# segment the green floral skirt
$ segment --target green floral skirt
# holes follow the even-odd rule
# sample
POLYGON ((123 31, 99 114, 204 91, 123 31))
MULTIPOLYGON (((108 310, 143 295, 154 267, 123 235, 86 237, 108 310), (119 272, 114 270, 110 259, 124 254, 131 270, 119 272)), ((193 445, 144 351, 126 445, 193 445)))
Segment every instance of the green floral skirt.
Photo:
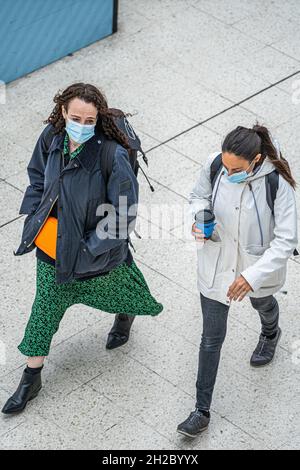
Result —
POLYGON ((23 339, 18 348, 23 355, 30 356, 48 356, 52 339, 57 330, 66 310, 74 304, 83 304, 109 313, 135 315, 146 315, 157 316, 163 309, 163 305, 157 301, 151 294, 145 278, 133 260, 130 266, 125 262, 115 268, 107 274, 82 281, 77 280, 64 284, 57 284, 55 277, 55 267, 37 258, 36 293, 30 316, 23 339))

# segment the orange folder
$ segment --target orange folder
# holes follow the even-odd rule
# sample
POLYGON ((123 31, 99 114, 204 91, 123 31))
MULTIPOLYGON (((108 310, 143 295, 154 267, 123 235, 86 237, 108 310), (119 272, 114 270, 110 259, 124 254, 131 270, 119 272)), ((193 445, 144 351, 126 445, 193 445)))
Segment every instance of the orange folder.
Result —
POLYGON ((57 231, 58 221, 56 217, 49 216, 34 241, 36 246, 40 248, 43 251, 49 256, 54 259, 56 259, 56 253, 57 231))

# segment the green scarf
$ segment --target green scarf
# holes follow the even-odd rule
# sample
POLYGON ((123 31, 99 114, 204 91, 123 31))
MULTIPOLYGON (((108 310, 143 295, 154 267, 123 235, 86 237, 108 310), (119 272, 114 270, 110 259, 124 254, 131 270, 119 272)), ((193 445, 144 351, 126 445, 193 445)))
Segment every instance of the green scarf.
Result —
POLYGON ((67 133, 66 134, 64 140, 64 155, 68 155, 70 156, 70 160, 77 156, 80 152, 84 146, 84 143, 82 144, 74 150, 74 151, 70 153, 69 146, 69 137, 67 133))

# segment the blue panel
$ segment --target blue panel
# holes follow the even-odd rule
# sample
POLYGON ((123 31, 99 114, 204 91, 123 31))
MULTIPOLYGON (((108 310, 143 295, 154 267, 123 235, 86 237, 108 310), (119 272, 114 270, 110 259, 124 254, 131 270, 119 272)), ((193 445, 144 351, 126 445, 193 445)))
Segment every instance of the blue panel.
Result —
MULTIPOLYGON (((31 24, 38 20, 56 12, 59 14, 59 11, 66 7, 70 7, 74 2, 74 0, 0 0, 1 28, 1 34, 6 33, 6 34, 11 33, 18 29, 31 24)), ((81 0, 75 0, 76 2, 81 0)))
POLYGON ((112 33, 113 23, 114 0, 0 0, 0 80, 8 82, 90 44, 112 33))

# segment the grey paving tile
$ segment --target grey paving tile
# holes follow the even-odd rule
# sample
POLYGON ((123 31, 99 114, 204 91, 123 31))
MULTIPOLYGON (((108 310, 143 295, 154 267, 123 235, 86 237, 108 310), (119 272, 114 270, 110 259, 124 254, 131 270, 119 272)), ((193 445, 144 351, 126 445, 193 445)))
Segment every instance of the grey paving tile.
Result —
POLYGON ((49 362, 58 367, 61 367, 68 376, 70 381, 85 383, 97 376, 101 375, 123 354, 119 350, 113 351, 107 351, 105 347, 107 335, 113 323, 113 315, 108 314, 102 320, 91 327, 87 328, 57 345, 51 352, 48 358, 49 362))
POLYGON ((261 109, 256 112, 252 112, 251 110, 245 109, 248 101, 241 106, 237 106, 223 114, 212 119, 208 122, 204 124, 204 126, 216 132, 222 136, 222 139, 232 130, 239 125, 247 127, 251 127, 255 124, 256 120, 260 121, 263 119, 262 114, 263 110, 261 109))
POLYGON ((1 437, 1 450, 56 450, 62 449, 67 450, 91 449, 91 443, 78 439, 77 435, 62 430, 55 424, 38 417, 28 419, 17 427, 1 437))
POLYGON ((194 400, 176 387, 163 379, 153 371, 145 367, 138 362, 124 355, 122 360, 114 363, 110 371, 97 378, 89 385, 100 393, 111 399, 113 403, 117 404, 122 399, 123 408, 129 413, 160 432, 165 437, 172 439, 173 437, 183 409, 190 409, 194 404, 194 400), (124 380, 126 376, 126 384, 124 380))
POLYGON ((299 18, 287 17, 284 13, 284 8, 282 4, 280 10, 273 8, 264 14, 259 8, 250 16, 238 22, 233 26, 242 33, 247 35, 266 44, 271 44, 277 41, 279 41, 286 36, 287 30, 290 32, 298 30, 299 24, 299 18), (280 16, 280 11, 284 15, 280 16), (266 16, 268 20, 266 23, 266 16))
POLYGON ((300 74, 298 74, 288 79, 277 85, 277 87, 284 91, 293 97, 293 99, 297 101, 299 105, 300 103, 299 99, 300 97, 300 74))
POLYGON ((171 148, 184 155, 190 158, 200 165, 204 164, 208 156, 212 153, 216 151, 220 148, 221 144, 222 137, 215 132, 201 125, 190 131, 185 133, 169 142, 166 146, 171 148))
POLYGON ((19 209, 21 202, 23 198, 23 193, 9 184, 4 181, 0 181, 0 198, 1 202, 0 213, 0 227, 6 224, 17 217, 19 217, 19 209))
MULTIPOLYGON (((21 425, 25 422, 25 418, 24 415, 17 415, 13 417, 1 413, 0 424, 0 435, 2 440, 2 436, 12 431, 16 428, 21 425)), ((6 391, 1 388, 0 388, 1 410, 9 396, 6 391)), ((2 444, 1 447, 2 449, 2 444)))
MULTIPOLYGON (((299 44, 299 28, 292 28, 292 31, 288 30, 286 34, 278 40, 273 43, 272 46, 275 49, 299 61, 300 59, 299 49, 297 45, 299 44)), ((296 11, 299 10, 299 7, 294 10, 296 11)), ((298 19, 300 15, 298 13, 298 19)))
POLYGON ((218 385, 215 390, 213 408, 223 416, 225 416, 233 423, 249 433, 253 436, 262 440, 268 447, 277 448, 288 439, 289 436, 299 432, 299 417, 298 394, 296 390, 291 390, 283 397, 281 390, 272 390, 267 393, 266 390, 259 387, 246 380, 241 380, 240 376, 232 372, 229 380, 227 371, 220 369, 218 380, 218 385), (258 406, 261 407, 261 413, 256 412, 258 406), (284 423, 284 426, 280 426, 279 423, 284 423))
MULTIPOLYGON (((262 4, 256 0, 249 2, 245 0, 235 0, 229 4, 225 4, 225 3, 218 0, 195 0, 194 4, 195 8, 208 13, 213 17, 218 18, 218 20, 224 22, 228 24, 233 24, 239 22, 245 18, 246 19, 257 12, 259 7, 261 12, 266 14, 273 10, 273 4, 272 7, 266 2, 262 4)), ((278 12, 278 9, 275 10, 278 12)))
POLYGON ((281 124, 289 121, 291 115, 297 117, 300 112, 300 106, 294 103, 291 97, 279 89, 272 88, 259 95, 258 95, 245 103, 241 106, 249 110, 262 116, 263 121, 266 126, 271 129, 271 131, 281 124))
POLYGON ((4 179, 21 172, 26 174, 26 168, 28 163, 31 156, 31 153, 23 146, 16 143, 16 136, 1 135, 1 153, 6 157, 2 159, 0 178, 4 179))
MULTIPOLYGON (((266 85, 275 83, 299 71, 300 62, 295 59, 272 47, 267 46, 246 56, 237 57, 234 65, 238 66, 249 74, 249 78, 254 77, 259 77, 265 81, 266 85)), ((264 86, 259 89, 265 88, 264 86)))
MULTIPOLYGON (((12 143, 16 143, 20 147, 24 148, 24 162, 27 161, 28 151, 32 151, 37 140, 43 128, 43 121, 44 117, 36 110, 32 110, 22 103, 18 103, 18 113, 15 112, 15 105, 16 107, 15 97, 11 100, 8 98, 6 104, 0 107, 0 118, 2 125, 2 133, 5 134, 7 147, 8 145, 8 152, 10 151, 9 147, 12 143)), ((20 150, 16 147, 16 156, 15 156, 17 167, 18 169, 18 160, 20 157, 20 150)), ((9 175, 6 170, 5 176, 9 175)), ((22 155, 21 157, 21 164, 22 162, 22 155)))
MULTIPOLYGON (((196 287, 196 268, 194 271, 191 267, 196 266, 196 254, 197 254, 195 245, 190 242, 184 242, 177 238, 169 238, 171 239, 161 238, 157 239, 153 238, 146 241, 144 240, 136 240, 136 245, 137 249, 136 258, 142 261, 147 265, 166 276, 167 278, 176 280, 176 282, 190 292, 197 292, 196 287), (175 273, 180 273, 179 276, 173 274, 175 273)), ((160 232, 162 236, 167 237, 166 232, 160 232)))
POLYGON ((159 433, 159 426, 155 429, 148 425, 147 425, 140 420, 129 416, 129 417, 107 430, 104 435, 105 440, 104 449, 107 450, 137 450, 141 449, 143 450, 147 449, 160 450, 170 450, 181 449, 176 444, 159 433))

